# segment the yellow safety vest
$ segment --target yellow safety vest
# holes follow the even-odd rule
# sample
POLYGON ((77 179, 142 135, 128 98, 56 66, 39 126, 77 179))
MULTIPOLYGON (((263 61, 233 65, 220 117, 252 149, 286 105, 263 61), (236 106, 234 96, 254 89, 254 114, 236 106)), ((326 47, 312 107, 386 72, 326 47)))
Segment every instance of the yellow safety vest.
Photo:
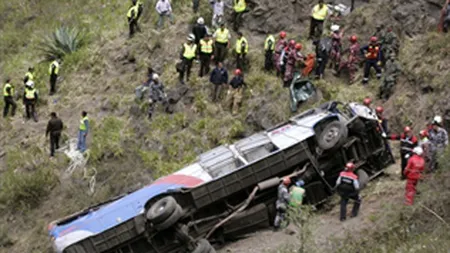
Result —
POLYGON ((54 73, 57 75, 59 72, 59 64, 56 60, 52 62, 49 67, 49 73, 51 76, 52 72, 52 68, 55 67, 55 69, 54 73))
POLYGON ((25 75, 26 78, 27 76, 29 81, 33 81, 34 77, 34 76, 31 72, 27 72, 25 75))
POLYGON ((266 51, 271 50, 269 51, 274 51, 275 47, 275 39, 273 35, 269 35, 266 39, 265 41, 264 48, 266 51))
POLYGON ((200 52, 204 53, 209 54, 213 52, 213 42, 212 40, 206 41, 202 39, 200 41, 200 52))
POLYGON ((237 40, 236 43, 236 52, 237 54, 241 54, 242 44, 245 44, 244 48, 244 52, 242 53, 248 53, 248 43, 245 37, 241 37, 243 38, 237 40))
POLYGON ((7 83, 6 83, 3 89, 3 91, 4 97, 8 97, 13 95, 14 93, 14 88, 11 84, 7 83), (10 88, 10 95, 7 91, 7 88, 10 88))
POLYGON ((218 29, 216 32, 216 41, 220 43, 228 43, 229 32, 228 29, 224 28, 222 32, 222 29, 218 29))
POLYGON ((186 43, 184 45, 184 50, 183 57, 190 60, 191 59, 195 58, 197 47, 197 45, 195 44, 190 45, 186 43))
POLYGON ((319 4, 317 4, 313 9, 312 17, 317 20, 325 20, 326 17, 328 12, 328 7, 325 3, 321 9, 319 4))
POLYGON ((245 0, 234 0, 234 8, 235 12, 239 12, 238 13, 242 12, 246 10, 246 4, 245 0))
POLYGON ((80 125, 79 130, 84 131, 88 130, 87 129, 87 127, 85 123, 86 119, 88 122, 89 120, 87 116, 83 118, 80 120, 80 125))
POLYGON ((36 89, 25 89, 25 98, 28 99, 35 99, 35 95, 36 89))
POLYGON ((131 19, 135 19, 137 17, 138 9, 138 5, 137 5, 130 7, 129 11, 128 9, 127 17, 131 19), (134 14, 133 12, 134 10, 134 14))

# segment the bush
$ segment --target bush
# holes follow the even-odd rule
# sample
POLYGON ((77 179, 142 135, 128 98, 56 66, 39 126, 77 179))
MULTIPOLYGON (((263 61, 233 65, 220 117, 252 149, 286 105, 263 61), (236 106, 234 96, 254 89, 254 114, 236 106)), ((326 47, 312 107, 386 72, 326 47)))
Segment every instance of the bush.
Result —
POLYGON ((39 48, 43 53, 45 58, 49 60, 60 58, 73 53, 80 49, 85 43, 86 39, 86 36, 84 32, 79 30, 76 28, 68 28, 63 26, 57 29, 50 35, 44 38, 40 44, 39 48))

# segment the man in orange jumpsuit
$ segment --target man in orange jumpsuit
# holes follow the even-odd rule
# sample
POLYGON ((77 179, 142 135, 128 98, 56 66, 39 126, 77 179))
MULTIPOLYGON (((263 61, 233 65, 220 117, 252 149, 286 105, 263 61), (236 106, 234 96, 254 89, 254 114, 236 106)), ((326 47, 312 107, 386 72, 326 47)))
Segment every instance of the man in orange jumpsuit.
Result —
POLYGON ((418 181, 422 178, 422 173, 424 170, 425 165, 425 161, 423 157, 422 158, 423 153, 423 149, 420 147, 415 147, 413 150, 413 156, 409 159, 406 167, 404 171, 404 174, 407 179, 405 190, 405 205, 413 205, 414 201, 414 197, 416 193, 417 189, 416 189, 418 181))

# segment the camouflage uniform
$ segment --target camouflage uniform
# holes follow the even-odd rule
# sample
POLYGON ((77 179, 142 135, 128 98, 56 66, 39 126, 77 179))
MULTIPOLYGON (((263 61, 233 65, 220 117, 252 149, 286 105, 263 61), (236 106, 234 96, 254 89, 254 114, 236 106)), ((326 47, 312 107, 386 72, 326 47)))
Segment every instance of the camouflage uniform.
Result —
POLYGON ((396 34, 392 31, 388 31, 385 36, 382 46, 383 55, 389 55, 393 53, 396 54, 398 53, 399 47, 398 38, 396 34))
POLYGON ((394 55, 391 54, 390 58, 389 59, 386 63, 385 68, 384 79, 383 77, 382 83, 380 87, 380 91, 379 95, 380 99, 388 100, 391 95, 393 87, 396 85, 396 80, 397 76, 402 69, 401 68, 399 64, 395 59, 394 55))
POLYGON ((148 102, 149 104, 148 113, 148 117, 151 118, 153 114, 156 103, 160 102, 163 106, 167 107, 167 97, 164 91, 164 86, 162 82, 160 81, 152 81, 150 84, 149 94, 149 98, 148 102))
POLYGON ((276 216, 274 222, 274 226, 275 228, 279 228, 281 224, 281 222, 285 219, 285 215, 287 210, 288 205, 290 201, 290 195, 287 186, 281 183, 278 187, 278 195, 276 203, 276 209, 277 211, 276 216))
POLYGON ((384 26, 380 25, 379 24, 376 28, 376 30, 374 34, 372 35, 376 37, 377 37, 380 44, 380 45, 384 45, 383 44, 385 40, 385 35, 386 35, 384 31, 383 30, 384 26))
POLYGON ((448 144, 448 134, 446 130, 444 128, 440 127, 439 126, 438 130, 433 130, 435 129, 430 130, 429 133, 430 141, 435 145, 438 155, 441 155, 444 151, 448 144))

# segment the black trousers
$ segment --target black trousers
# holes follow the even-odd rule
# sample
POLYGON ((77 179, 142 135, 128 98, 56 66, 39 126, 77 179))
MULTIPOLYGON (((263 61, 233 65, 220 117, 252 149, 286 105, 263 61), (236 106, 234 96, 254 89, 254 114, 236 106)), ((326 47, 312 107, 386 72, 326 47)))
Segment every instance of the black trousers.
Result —
POLYGON ((129 37, 132 38, 136 31, 140 32, 141 31, 137 21, 137 19, 132 19, 130 20, 129 18, 129 37))
POLYGON ((269 50, 268 49, 265 53, 265 62, 264 64, 265 70, 269 71, 273 70, 274 66, 273 57, 273 51, 269 50))
POLYGON ((3 117, 7 117, 9 110, 10 106, 11 108, 11 116, 15 116, 15 112, 17 107, 17 105, 12 96, 7 96, 9 97, 4 97, 4 106, 3 117))
POLYGON ((376 60, 366 60, 364 68, 364 72, 363 83, 366 84, 369 80, 370 72, 371 68, 374 68, 376 71, 377 79, 380 79, 381 77, 381 68, 376 60))
POLYGON ((354 192, 356 193, 346 194, 340 194, 341 198, 340 205, 340 219, 341 221, 346 219, 347 206, 349 199, 355 200, 354 201, 354 203, 352 211, 352 217, 356 217, 358 214, 361 203, 361 199, 358 193, 354 192))
POLYGON ((239 27, 241 26, 242 20, 243 15, 245 11, 243 12, 235 12, 234 10, 233 15, 233 27, 234 31, 238 31, 239 27))
POLYGON ((317 73, 315 73, 317 78, 322 78, 324 74, 328 60, 328 55, 324 55, 323 57, 319 58, 318 57, 317 64, 315 71, 317 73))
POLYGON ((201 53, 200 56, 200 65, 199 76, 202 77, 207 74, 208 74, 210 70, 211 54, 207 54, 201 53))
POLYGON ((221 62, 223 63, 224 59, 225 60, 227 52, 227 43, 225 43, 215 42, 214 56, 215 60, 216 63, 221 62))
POLYGON ((194 59, 189 59, 183 58, 183 72, 182 70, 179 74, 179 79, 181 83, 184 83, 184 78, 186 74, 186 81, 188 82, 190 77, 191 71, 192 66, 193 62, 194 59))
POLYGON ((58 76, 53 74, 51 74, 50 77, 50 94, 54 94, 56 91, 56 84, 58 76))
POLYGON ((322 34, 323 30, 323 25, 324 21, 322 20, 317 20, 311 17, 310 29, 309 36, 311 38, 320 38, 322 34), (317 33, 316 31, 317 28, 317 33))
POLYGON ((242 72, 246 66, 245 67, 246 63, 246 54, 244 53, 240 54, 237 54, 236 57, 236 68, 241 70, 242 72))
POLYGON ((36 123, 37 121, 37 117, 35 111, 35 100, 29 100, 25 99, 26 118, 29 119, 33 118, 36 123))
POLYGON ((194 0, 192 1, 193 3, 193 9, 194 13, 197 13, 199 8, 199 0, 194 0))
POLYGON ((52 156, 53 158, 56 149, 59 149, 59 142, 61 134, 59 133, 50 133, 50 156, 52 156))

